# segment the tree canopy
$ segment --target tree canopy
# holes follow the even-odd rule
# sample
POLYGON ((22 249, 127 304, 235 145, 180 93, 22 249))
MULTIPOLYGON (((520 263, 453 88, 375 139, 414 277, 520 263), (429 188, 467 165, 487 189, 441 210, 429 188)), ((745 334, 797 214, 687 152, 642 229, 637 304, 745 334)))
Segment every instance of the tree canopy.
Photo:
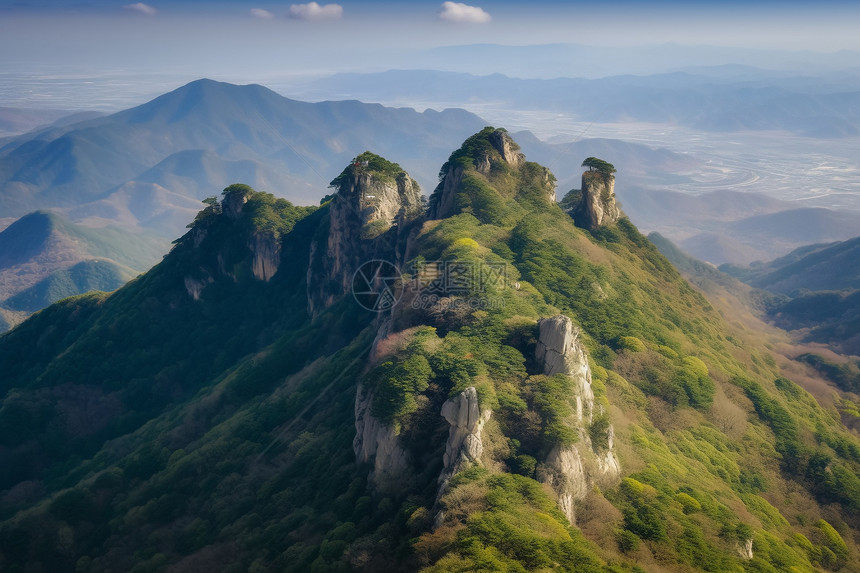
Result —
POLYGON ((595 170, 606 176, 611 175, 616 172, 616 168, 609 162, 593 157, 588 157, 583 161, 582 166, 587 167, 591 170, 595 170))

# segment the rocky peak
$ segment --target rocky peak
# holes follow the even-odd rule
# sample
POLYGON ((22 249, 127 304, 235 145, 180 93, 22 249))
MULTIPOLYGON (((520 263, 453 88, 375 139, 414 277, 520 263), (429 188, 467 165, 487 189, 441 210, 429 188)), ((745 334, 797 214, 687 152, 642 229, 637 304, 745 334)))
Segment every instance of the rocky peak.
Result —
POLYGON ((240 215, 244 206, 248 201, 250 197, 254 192, 252 188, 243 184, 236 184, 228 186, 222 193, 223 197, 221 202, 222 212, 231 219, 237 219, 240 215))
POLYGON ((422 212, 420 187, 400 166, 370 152, 365 152, 355 158, 331 184, 336 191, 330 202, 328 234, 323 240, 315 240, 311 245, 311 262, 308 272, 308 287, 309 309, 313 316, 349 291, 354 273, 362 263, 372 259, 383 259, 398 263, 401 233, 405 223, 418 217, 422 212), (387 233, 392 227, 397 227, 397 232, 387 233))
POLYGON ((519 146, 515 143, 506 130, 498 129, 490 133, 488 138, 493 147, 498 151, 504 161, 514 167, 518 167, 525 162, 525 157, 523 153, 519 151, 519 146))
POLYGON ((578 203, 569 211, 577 226, 593 230, 617 222, 623 215, 614 193, 615 177, 611 174, 603 173, 593 170, 583 172, 581 186, 581 197, 578 203))
POLYGON ((487 126, 480 132, 466 139, 459 149, 451 155, 440 171, 440 182, 431 197, 428 219, 441 219, 449 217, 462 210, 471 212, 484 222, 494 222, 492 213, 498 214, 505 210, 504 204, 511 199, 519 199, 520 189, 545 189, 545 197, 549 205, 555 202, 555 178, 547 168, 527 162, 519 147, 506 130, 487 126), (515 185, 508 181, 493 189, 499 175, 516 179, 515 185), (482 216, 481 210, 489 211, 482 216))
POLYGON ((184 277, 184 284, 189 297, 199 301, 205 288, 220 278, 239 283, 249 270, 254 279, 267 282, 273 278, 280 268, 281 260, 282 236, 291 229, 297 218, 297 212, 309 213, 313 208, 295 206, 266 192, 258 192, 246 185, 234 184, 224 189, 220 202, 213 196, 202 201, 207 206, 198 213, 187 234, 177 242, 183 248, 188 250, 195 264, 188 266, 188 275, 184 277))
POLYGON ((357 219, 365 233, 374 236, 401 221, 413 218, 421 213, 421 191, 417 183, 397 164, 369 152, 364 152, 355 159, 331 184, 337 191, 332 204, 338 215, 357 219))

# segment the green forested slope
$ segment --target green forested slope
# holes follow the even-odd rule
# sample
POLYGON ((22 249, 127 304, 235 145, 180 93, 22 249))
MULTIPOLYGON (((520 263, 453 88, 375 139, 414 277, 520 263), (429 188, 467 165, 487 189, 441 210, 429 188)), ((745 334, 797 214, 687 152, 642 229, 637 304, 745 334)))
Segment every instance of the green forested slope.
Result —
MULTIPOLYGON (((238 186, 226 189, 223 207, 210 203, 164 261, 111 296, 91 295, 61 301, 0 338, 0 458, 0 569, 12 571, 418 571, 770 571, 859 570, 856 537, 860 527, 860 443, 832 412, 780 373, 768 349, 740 336, 627 219, 590 231, 581 229, 550 199, 551 177, 541 166, 505 157, 494 143, 507 137, 489 127, 466 141, 441 170, 442 179, 430 202, 431 213, 451 194, 451 214, 406 220, 360 245, 378 258, 403 258, 404 274, 432 261, 504 270, 503 279, 438 293, 445 306, 400 303, 380 316, 360 308, 346 291, 312 319, 308 313, 308 283, 330 279, 329 269, 308 269, 313 245, 329 245, 342 224, 333 205, 345 192, 314 211, 238 186), (543 375, 535 361, 537 320, 561 313, 581 327, 597 406, 585 432, 595 449, 617 451, 622 475, 594 484, 576 504, 576 525, 570 524, 540 476, 547 453, 585 439, 570 426, 577 407, 569 377, 543 375), (357 394, 372 397, 371 414, 393 432, 411 467, 393 487, 377 485, 353 452, 357 394), (474 386, 482 409, 491 412, 483 431, 484 456, 439 485, 450 425, 439 414, 442 404, 474 386), (267 281, 254 275, 254 236, 270 232, 280 244, 278 272, 267 281), (248 198, 238 217, 229 216, 234 198, 248 198)), ((346 176, 360 176, 358 162, 346 176)))

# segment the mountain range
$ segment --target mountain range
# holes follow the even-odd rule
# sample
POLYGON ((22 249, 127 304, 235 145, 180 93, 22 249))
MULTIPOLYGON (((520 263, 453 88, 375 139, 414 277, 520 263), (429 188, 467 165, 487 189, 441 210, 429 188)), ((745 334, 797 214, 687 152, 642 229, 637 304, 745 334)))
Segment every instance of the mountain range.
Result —
POLYGON ((796 203, 773 198, 762 194, 725 190, 707 192, 700 195, 693 195, 657 189, 633 189, 619 194, 625 209, 643 230, 658 232, 669 238, 691 255, 716 265, 727 264, 741 265, 770 260, 811 244, 848 239, 860 235, 860 222, 855 211, 806 207, 798 208, 796 203))
POLYGON ((644 122, 682 125, 704 131, 780 130, 812 137, 834 138, 856 136, 860 131, 860 117, 856 111, 860 96, 860 87, 852 76, 843 76, 843 81, 798 75, 785 77, 761 71, 757 75, 732 73, 699 69, 641 76, 627 75, 589 79, 581 78, 525 79, 496 74, 481 76, 471 74, 428 70, 393 70, 377 73, 355 74, 343 73, 318 80, 307 89, 306 97, 324 93, 343 97, 346 93, 365 101, 417 101, 426 103, 461 102, 486 103, 513 109, 565 112, 583 122, 644 122))
MULTIPOLYGON (((154 235, 170 238, 180 234, 199 209, 202 198, 234 182, 244 181, 259 189, 271 189, 298 204, 317 204, 332 174, 362 146, 386 156, 394 152, 425 189, 435 186, 448 141, 459 140, 486 124, 480 117, 458 109, 419 112, 351 101, 308 103, 287 99, 259 85, 238 86, 200 79, 137 107, 104 117, 67 116, 50 125, 0 142, 0 224, 6 225, 37 209, 51 210, 53 221, 81 233, 111 235, 110 226, 140 238, 141 244, 167 246, 154 235)), ((615 139, 593 138, 567 143, 547 143, 526 131, 514 134, 526 154, 554 170, 560 196, 579 185, 579 157, 607 157, 619 168, 620 198, 627 215, 646 232, 658 231, 704 261, 742 264, 774 258, 807 243, 845 239, 860 234, 860 223, 851 212, 805 208, 754 193, 720 190, 693 196, 661 188, 706 167, 703 160, 693 155, 615 139)), ((51 255, 49 246, 28 262, 2 268, 2 294, 0 331, 48 303, 89 288, 112 289, 123 278, 148 268, 134 253, 104 255, 73 247, 51 255), (106 274, 88 261, 105 258, 119 265, 106 274), (70 276, 70 268, 83 262, 70 276)), ((406 82, 401 89, 417 89, 430 96, 448 77, 431 75, 420 82, 405 72, 386 76, 388 82, 406 82)), ((501 97, 514 96, 518 89, 506 78, 495 78, 501 83, 489 86, 501 97)), ((675 80, 683 88, 693 80, 683 75, 675 80)), ((38 229, 33 229, 32 244, 42 244, 38 229)), ((156 253, 150 250, 146 261, 157 261, 156 253)), ((134 241, 119 240, 116 245, 132 246, 134 241)), ((468 77, 470 83, 490 80, 468 77)))
POLYGON ((0 107, 0 138, 22 134, 38 128, 43 128, 48 125, 58 126, 101 116, 99 112, 78 112, 71 110, 18 108, 0 107))
POLYGON ((320 175, 347 161, 356 145, 374 148, 382 153, 397 150, 418 176, 434 182, 436 173, 425 168, 428 157, 437 166, 444 158, 443 140, 459 139, 484 125, 478 117, 461 110, 415 112, 411 109, 393 109, 354 101, 307 103, 287 99, 261 86, 238 86, 200 79, 143 105, 108 116, 68 126, 38 130, 7 142, 0 149, 0 210, 7 216, 19 216, 38 208, 64 208, 73 221, 120 222, 126 227, 151 228, 173 237, 193 216, 199 203, 212 188, 222 188, 235 181, 245 181, 261 188, 288 189, 289 199, 305 203, 318 202, 319 190, 327 181, 320 175))
POLYGON ((789 331, 796 331, 802 341, 823 343, 845 354, 860 355, 860 237, 835 243, 810 245, 796 250, 785 256, 769 262, 743 267, 736 265, 722 265, 720 269, 752 286, 777 295, 768 305, 767 314, 775 324, 789 331))
POLYGON ((60 300, 0 338, 0 565, 4 570, 337 571, 857 571, 860 504, 860 441, 847 425, 860 408, 856 395, 829 387, 811 368, 776 352, 770 334, 738 325, 729 305, 715 305, 688 283, 617 207, 613 174, 590 169, 581 175, 579 199, 557 204, 553 172, 528 158, 505 130, 486 127, 468 138, 442 163, 439 182, 425 206, 416 181, 397 164, 371 152, 358 153, 331 182, 335 192, 320 206, 304 207, 236 183, 197 213, 192 226, 157 266, 112 294, 96 293, 60 300), (829 388, 822 403, 799 384, 829 388))

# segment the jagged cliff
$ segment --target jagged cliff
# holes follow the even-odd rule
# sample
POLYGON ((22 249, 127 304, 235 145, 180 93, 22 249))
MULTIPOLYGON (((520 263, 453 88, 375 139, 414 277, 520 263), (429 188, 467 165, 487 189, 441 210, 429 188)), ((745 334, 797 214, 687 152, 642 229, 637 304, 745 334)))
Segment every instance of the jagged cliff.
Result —
POLYGON ((365 152, 357 157, 330 185, 336 190, 329 204, 329 230, 311 244, 311 264, 308 269, 308 302, 311 315, 318 314, 350 290, 354 274, 362 263, 375 259, 387 260, 397 264, 401 261, 405 247, 404 225, 422 214, 421 193, 418 184, 399 166, 369 152, 365 152))
MULTIPOLYGON (((195 301, 199 300, 205 288, 219 277, 237 281, 241 275, 250 274, 255 280, 269 282, 278 271, 282 262, 281 249, 282 230, 276 223, 266 228, 255 228, 253 221, 261 207, 260 200, 262 196, 246 185, 236 184, 224 189, 220 203, 212 199, 207 199, 207 207, 199 215, 187 237, 189 242, 202 257, 200 261, 183 280, 188 295, 195 301), (236 228, 227 241, 222 242, 221 234, 225 219, 236 228), (217 249, 212 250, 210 244, 203 244, 208 240, 221 242, 217 249), (252 213, 245 212, 250 200, 252 213), (210 236, 214 232, 214 239, 210 236)), ((268 203, 274 202, 274 198, 269 195, 268 203)))
MULTIPOLYGON (((574 503, 584 498, 595 483, 605 487, 617 481, 621 474, 620 464, 614 452, 614 430, 611 424, 605 429, 607 445, 605 449, 594 448, 588 428, 595 416, 595 409, 603 410, 602 406, 595 404, 590 367, 586 353, 580 341, 580 331, 567 316, 559 315, 539 321, 535 360, 545 374, 550 376, 558 374, 570 377, 573 382, 574 393, 570 398, 575 401, 574 417, 566 422, 577 432, 577 443, 566 447, 556 446, 550 451, 543 465, 538 471, 539 479, 551 486, 556 493, 559 505, 570 522, 575 523, 574 503)), ((601 410, 597 414, 606 414, 601 410)))
POLYGON ((596 229, 602 226, 616 223, 623 215, 617 202, 614 189, 615 185, 615 177, 611 174, 605 174, 598 171, 589 170, 583 173, 581 184, 581 199, 572 208, 570 212, 578 226, 588 229, 596 229))
POLYGON ((824 408, 781 370, 782 361, 750 333, 726 322, 622 215, 607 229, 578 226, 552 199, 554 180, 546 168, 525 160, 504 130, 488 128, 467 139, 450 157, 426 215, 415 212, 417 190, 395 165, 371 155, 352 163, 334 182, 337 193, 319 208, 296 207, 271 195, 235 187, 208 204, 163 262, 116 293, 65 299, 0 338, 0 569, 58 571, 159 570, 440 572, 490 570, 628 571, 855 571, 860 510, 858 441, 843 425, 857 406, 845 393, 824 408), (381 309, 358 305, 348 278, 366 258, 383 258, 397 268, 403 294, 381 309))
MULTIPOLYGON (((611 425, 606 429, 608 446, 605 451, 591 446, 589 427, 597 407, 603 415, 602 406, 595 406, 588 359, 578 339, 579 332, 568 317, 558 316, 538 322, 536 361, 544 375, 562 374, 573 379, 573 392, 568 398, 575 414, 566 422, 578 436, 578 444, 564 447, 555 446, 547 453, 538 470, 538 477, 556 490, 559 505, 569 521, 575 522, 574 503, 584 497, 596 482, 607 486, 620 477, 620 466, 614 451, 614 431, 611 425)), ((476 181, 493 181, 501 174, 508 178, 515 177, 539 190, 538 199, 548 205, 554 204, 554 179, 546 168, 528 163, 506 131, 488 128, 473 139, 469 156, 459 156, 455 153, 443 169, 444 175, 432 198, 428 219, 448 217, 459 211, 475 212, 474 207, 480 206, 471 193, 476 181)), ((372 464, 370 480, 387 492, 397 479, 414 473, 405 447, 392 424, 380 421, 371 411, 375 393, 361 385, 356 400, 356 435, 354 447, 358 460, 372 464)), ((442 462, 437 499, 445 493, 449 479, 461 470, 481 463, 484 450, 482 432, 486 423, 492 416, 492 409, 480 406, 476 387, 470 387, 446 400, 438 413, 450 426, 442 462)), ((380 340, 392 336, 395 324, 401 329, 428 319, 414 303, 423 300, 419 295, 406 300, 414 310, 409 318, 403 318, 403 310, 395 309, 378 320, 379 333, 373 349, 378 349, 380 340)), ((347 196, 360 196, 361 183, 353 178, 345 189, 347 196)), ((330 233, 342 234, 341 226, 332 224, 330 233)), ((352 240, 344 247, 356 251, 356 243, 352 240)), ((451 292, 440 292, 452 302, 451 292)), ((398 207, 393 201, 389 216, 398 207)), ((444 512, 435 519, 440 524, 444 512)), ((515 187, 516 196, 521 192, 515 187)))

